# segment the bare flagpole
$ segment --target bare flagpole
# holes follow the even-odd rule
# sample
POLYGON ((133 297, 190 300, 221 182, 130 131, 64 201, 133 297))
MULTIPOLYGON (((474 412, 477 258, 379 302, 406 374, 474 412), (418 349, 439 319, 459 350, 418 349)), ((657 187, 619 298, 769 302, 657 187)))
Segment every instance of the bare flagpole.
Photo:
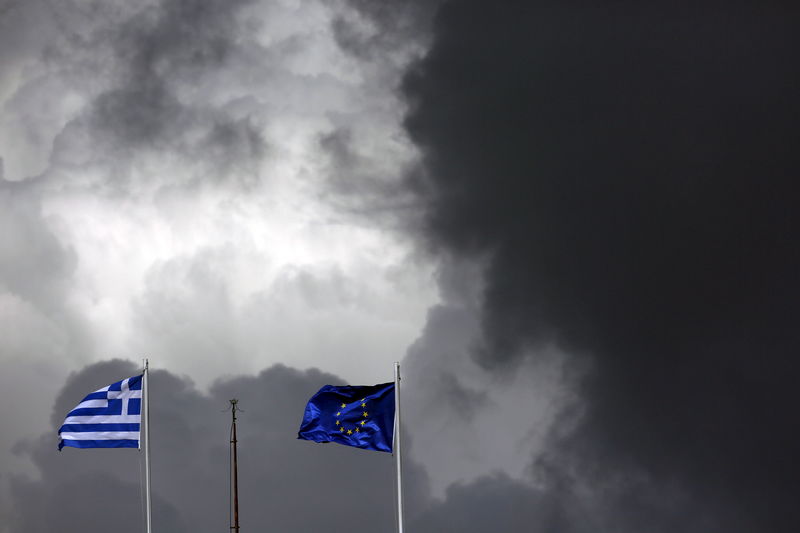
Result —
POLYGON ((398 533, 404 533, 403 522, 403 503, 402 480, 401 443, 400 433, 401 422, 400 386, 400 366, 399 362, 394 362, 395 380, 395 411, 393 451, 396 459, 397 502, 398 529, 398 533))
POLYGON ((147 533, 152 533, 151 524, 151 493, 150 470, 150 449, 149 404, 149 362, 146 358, 144 362, 143 383, 144 425, 145 468, 146 502, 146 529, 147 533))
POLYGON ((234 525, 229 528, 236 533, 239 533, 238 491, 238 473, 237 450, 236 416, 238 399, 231 399, 232 425, 231 443, 233 456, 233 501, 234 525))

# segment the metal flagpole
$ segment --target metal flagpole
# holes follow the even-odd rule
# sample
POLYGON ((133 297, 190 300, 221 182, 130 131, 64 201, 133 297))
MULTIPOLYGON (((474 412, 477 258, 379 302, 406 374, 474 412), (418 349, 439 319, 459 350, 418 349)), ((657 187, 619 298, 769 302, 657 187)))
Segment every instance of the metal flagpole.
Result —
POLYGON ((147 533, 152 533, 151 526, 151 495, 150 472, 150 449, 149 404, 149 361, 145 358, 144 366, 143 381, 144 425, 145 447, 145 462, 146 506, 146 517, 147 533))
POLYGON ((393 449, 396 460, 397 501, 398 533, 403 533, 403 503, 402 480, 401 443, 400 429, 401 425, 400 382, 400 366, 399 362, 394 362, 395 380, 395 411, 394 438, 393 449))
POLYGON ((237 451, 236 414, 238 399, 231 399, 232 425, 232 432, 231 441, 233 457, 233 496, 234 518, 234 525, 229 528, 236 533, 239 533, 238 491, 238 474, 237 451))

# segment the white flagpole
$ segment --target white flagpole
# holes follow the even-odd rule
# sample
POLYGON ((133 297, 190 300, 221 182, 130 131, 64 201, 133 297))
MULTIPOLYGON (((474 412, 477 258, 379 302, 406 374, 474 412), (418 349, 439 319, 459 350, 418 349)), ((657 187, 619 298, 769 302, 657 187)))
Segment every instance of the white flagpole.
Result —
POLYGON ((402 480, 401 443, 400 433, 401 421, 400 388, 400 366, 399 362, 394 362, 395 378, 395 416, 393 449, 396 460, 397 499, 398 533, 403 533, 403 503, 402 480))
POLYGON ((151 494, 150 471, 150 438, 149 415, 149 361, 145 358, 144 365, 143 382, 144 424, 145 456, 146 514, 147 533, 151 533, 151 494))

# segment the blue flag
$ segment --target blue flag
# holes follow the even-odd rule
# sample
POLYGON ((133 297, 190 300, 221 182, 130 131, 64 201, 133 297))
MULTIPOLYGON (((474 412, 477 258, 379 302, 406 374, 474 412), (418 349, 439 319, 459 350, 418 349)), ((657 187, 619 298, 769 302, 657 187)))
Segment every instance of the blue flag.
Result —
POLYGON ((64 446, 80 448, 135 448, 139 446, 141 417, 142 387, 142 374, 119 381, 89 394, 72 410, 68 413, 64 422, 58 431, 60 439, 58 447, 60 451, 64 446))
POLYGON ((324 386, 308 401, 297 438, 321 443, 332 442, 369 450, 392 452, 395 407, 394 382, 370 386, 324 386))

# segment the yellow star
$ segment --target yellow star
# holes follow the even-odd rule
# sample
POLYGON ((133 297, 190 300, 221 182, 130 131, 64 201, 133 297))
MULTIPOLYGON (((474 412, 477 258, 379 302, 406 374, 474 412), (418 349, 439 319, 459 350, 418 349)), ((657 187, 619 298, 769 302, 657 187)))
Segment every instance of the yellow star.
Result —
POLYGON ((364 418, 365 417, 369 416, 368 415, 368 414, 365 410, 363 413, 364 418))
POLYGON ((337 412, 336 415, 337 417, 341 415, 341 412, 337 412))
POLYGON ((343 402, 341 405, 341 408, 345 408, 346 406, 345 402, 344 404, 343 402))
POLYGON ((358 432, 359 434, 360 430, 357 426, 355 430, 357 434, 358 432))
POLYGON ((361 398, 363 399, 360 401, 364 402, 365 400, 365 398, 361 398))
POLYGON ((340 425, 340 421, 338 419, 335 423, 337 426, 340 425))
POLYGON ((340 427, 340 432, 344 432, 344 427, 340 427))
POLYGON ((366 403, 364 402, 362 402, 361 406, 364 407, 366 407, 366 403))
POLYGON ((354 432, 351 430, 347 430, 347 434, 350 435, 354 432))
POLYGON ((362 421, 359 423, 363 426, 364 424, 365 426, 366 420, 362 421))

